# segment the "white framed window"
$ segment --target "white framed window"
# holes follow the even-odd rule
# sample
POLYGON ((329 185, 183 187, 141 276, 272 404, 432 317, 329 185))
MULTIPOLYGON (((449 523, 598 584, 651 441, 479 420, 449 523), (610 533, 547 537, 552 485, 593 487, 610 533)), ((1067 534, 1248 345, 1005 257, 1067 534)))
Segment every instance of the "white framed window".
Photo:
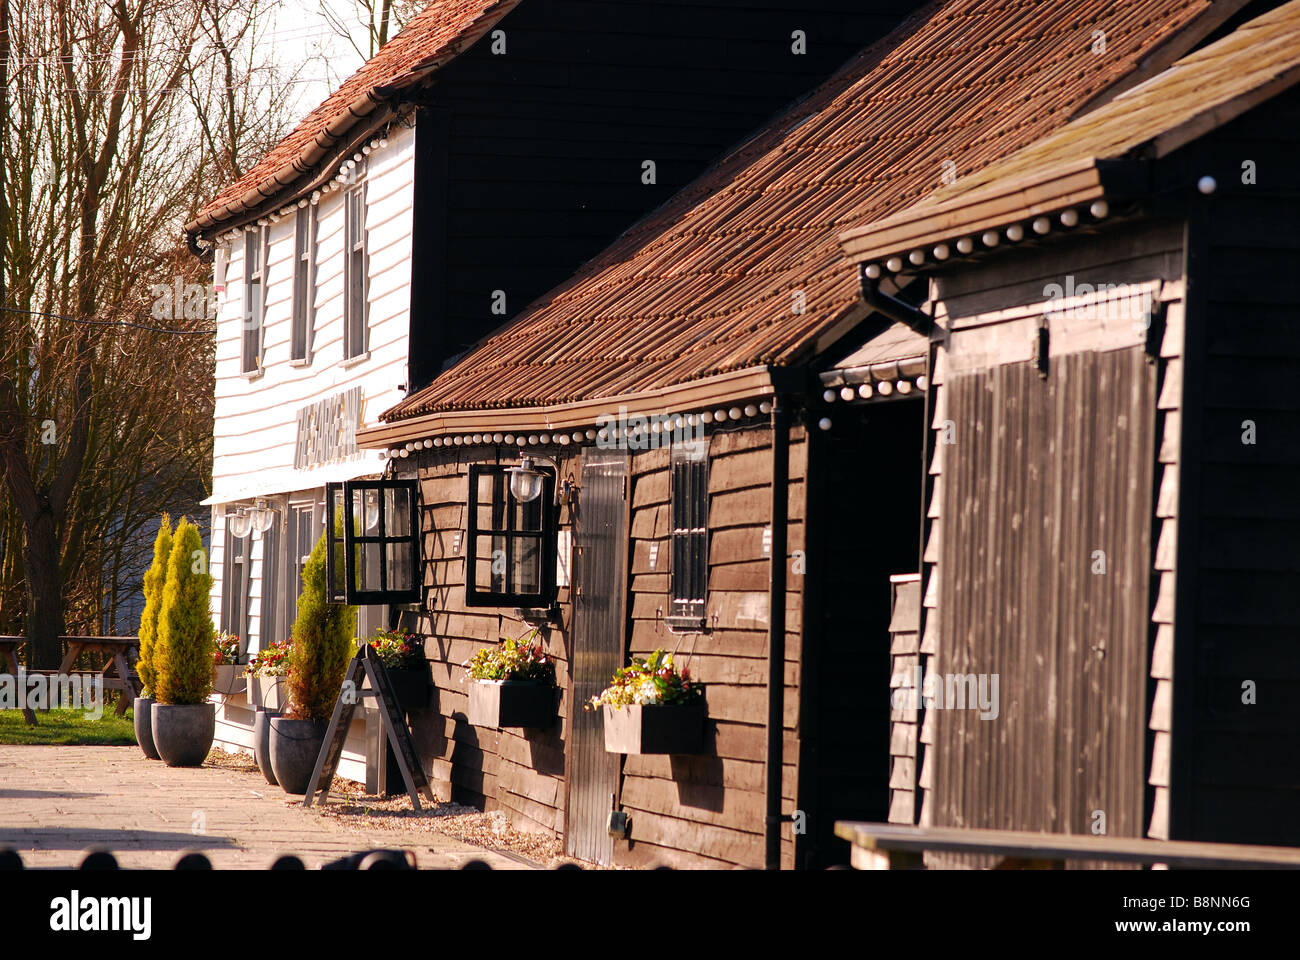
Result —
POLYGON ((251 529, 245 536, 236 537, 231 531, 227 520, 222 575, 222 629, 240 636, 241 644, 247 644, 249 601, 251 578, 251 558, 250 553, 252 540, 251 529))
MULTIPOLYGON (((365 221, 366 207, 365 182, 357 182, 347 188, 344 194, 345 236, 344 284, 345 288, 343 358, 349 360, 364 356, 368 348, 368 262, 365 221)), ((357 181, 361 178, 360 167, 351 171, 357 181)))
POLYGON ((310 363, 314 331, 315 269, 315 247, 317 224, 317 207, 311 204, 297 209, 295 217, 295 246, 291 361, 300 364, 310 363))
POLYGON ((263 322, 265 306, 266 232, 264 228, 255 226, 245 230, 245 260, 244 307, 242 337, 242 373, 249 374, 258 373, 263 367, 263 322))

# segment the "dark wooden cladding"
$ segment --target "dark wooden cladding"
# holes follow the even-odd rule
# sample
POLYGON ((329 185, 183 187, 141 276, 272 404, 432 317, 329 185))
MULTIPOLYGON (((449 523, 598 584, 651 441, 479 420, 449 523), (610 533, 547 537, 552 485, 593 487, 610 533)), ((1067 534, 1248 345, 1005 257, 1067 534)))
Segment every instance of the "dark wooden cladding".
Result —
MULTIPOLYGON (((435 688, 431 709, 412 719, 413 733, 438 796, 488 809, 506 811, 515 827, 560 836, 564 829, 564 779, 570 710, 570 646, 565 631, 551 629, 544 639, 546 650, 555 660, 560 693, 556 723, 544 730, 519 728, 494 730, 468 723, 467 673, 461 664, 481 648, 494 644, 503 636, 517 637, 531 628, 506 607, 466 607, 464 590, 467 547, 464 538, 470 460, 467 455, 429 452, 411 458, 420 478, 425 599, 416 630, 424 639, 435 688)), ((504 450, 499 458, 487 449, 472 463, 517 463, 517 452, 504 450)), ((556 595, 569 623, 569 587, 560 586, 556 595)), ((561 509, 560 530, 572 529, 570 510, 561 509)), ((576 462, 561 459, 561 476, 578 469, 576 462)))
POLYGON ((1205 169, 1220 175, 1221 190, 1192 216, 1188 232, 1187 358, 1181 378, 1183 486, 1178 500, 1176 641, 1173 656, 1173 750, 1170 793, 1170 833, 1173 838, 1242 843, 1300 843, 1300 819, 1295 816, 1300 767, 1296 736, 1300 721, 1300 549, 1300 289, 1296 275, 1300 205, 1294 174, 1300 149, 1300 91, 1292 90, 1232 122, 1166 162, 1164 175, 1170 182, 1188 182, 1205 169), (1257 183, 1241 183, 1244 159, 1256 165, 1257 183), (1254 685, 1254 702, 1247 702, 1247 682, 1254 685))
POLYGON ((973 709, 934 709, 936 748, 934 825, 1091 833, 1096 811, 1103 811, 1108 835, 1142 837, 1151 513, 1155 376, 1140 347, 1054 357, 1046 381, 1031 363, 1016 363, 952 377, 945 383, 946 417, 954 424, 955 442, 943 451, 938 673, 999 675, 999 715, 986 721, 973 709), (1105 574, 1093 573, 1098 550, 1105 552, 1105 574))
MULTIPOLYGON (((708 587, 705 631, 673 633, 664 622, 670 611, 671 457, 667 448, 632 455, 630 654, 643 656, 660 647, 676 652, 677 661, 706 686, 708 717, 704 756, 628 756, 624 765, 622 803, 633 819, 632 842, 616 841, 615 862, 627 865, 667 864, 679 867, 764 867, 768 593, 769 563, 762 548, 770 511, 771 429, 758 427, 715 433, 709 437, 708 587)), ((783 797, 787 811, 795 809, 799 750, 800 640, 803 576, 788 577, 783 797)), ((802 425, 791 428, 789 552, 804 549, 806 435, 802 425)), ((783 826, 782 865, 794 866, 794 830, 783 826)))

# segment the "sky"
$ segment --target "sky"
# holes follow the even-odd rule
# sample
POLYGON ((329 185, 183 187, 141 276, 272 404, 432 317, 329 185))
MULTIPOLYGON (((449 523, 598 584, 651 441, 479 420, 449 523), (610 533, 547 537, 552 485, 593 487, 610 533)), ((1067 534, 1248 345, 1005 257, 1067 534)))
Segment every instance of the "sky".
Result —
POLYGON ((366 49, 366 9, 354 0, 282 0, 274 8, 254 56, 274 58, 283 76, 290 76, 293 90, 293 118, 295 122, 324 100, 335 87, 362 65, 363 59, 329 22, 324 12, 327 8, 336 19, 349 25, 357 47, 366 49))

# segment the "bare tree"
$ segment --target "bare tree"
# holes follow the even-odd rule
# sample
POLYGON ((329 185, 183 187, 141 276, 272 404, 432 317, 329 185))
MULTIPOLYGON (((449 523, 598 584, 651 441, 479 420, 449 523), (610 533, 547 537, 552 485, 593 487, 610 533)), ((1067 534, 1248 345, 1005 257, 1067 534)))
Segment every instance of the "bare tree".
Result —
POLYGON ((346 40, 363 60, 369 60, 417 14, 429 5, 429 0, 348 0, 341 9, 327 0, 322 0, 320 7, 322 17, 337 36, 346 40), (357 32, 364 33, 364 39, 358 43, 357 32))
POLYGON ((51 668, 60 662, 59 636, 71 630, 94 632, 115 621, 120 597, 137 590, 139 543, 160 509, 190 508, 209 484, 213 361, 212 319, 206 295, 196 312, 187 293, 205 289, 207 268, 185 250, 177 227, 285 132, 284 89, 265 65, 254 66, 253 48, 264 0, 0 0, 9 54, 0 63, 0 308, 0 480, 7 495, 0 504, 0 632, 26 632, 31 665, 51 668), (158 311, 159 290, 176 290, 166 311, 158 311))

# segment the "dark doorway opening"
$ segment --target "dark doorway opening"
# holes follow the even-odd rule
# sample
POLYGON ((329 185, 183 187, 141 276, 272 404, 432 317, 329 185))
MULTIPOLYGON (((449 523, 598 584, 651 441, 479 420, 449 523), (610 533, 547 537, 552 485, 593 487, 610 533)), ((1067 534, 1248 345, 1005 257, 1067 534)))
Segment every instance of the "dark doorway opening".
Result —
POLYGON ((889 813, 890 743, 890 657, 891 577, 919 572, 925 403, 919 398, 834 407, 830 431, 815 431, 810 470, 806 649, 804 655, 800 795, 807 825, 798 856, 802 866, 817 869, 849 862, 849 844, 833 835, 836 820, 886 821, 889 813))

